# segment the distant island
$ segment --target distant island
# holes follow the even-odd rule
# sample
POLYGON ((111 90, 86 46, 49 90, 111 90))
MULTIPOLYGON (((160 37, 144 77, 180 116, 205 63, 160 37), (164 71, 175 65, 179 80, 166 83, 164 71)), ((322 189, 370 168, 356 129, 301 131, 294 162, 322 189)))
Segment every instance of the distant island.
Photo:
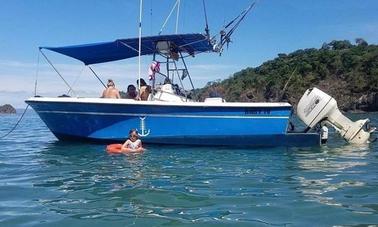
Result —
POLYGON ((340 109, 347 111, 378 111, 378 45, 369 45, 365 40, 358 38, 353 45, 349 40, 334 41, 323 44, 321 48, 301 49, 288 54, 280 53, 277 58, 266 62, 255 68, 247 68, 235 73, 229 78, 222 81, 214 81, 210 82, 203 88, 196 91, 198 98, 202 100, 206 97, 217 95, 224 97, 228 102, 242 101, 246 102, 287 101, 295 106, 306 89, 313 87, 317 87, 334 97, 337 101, 340 109))
POLYGON ((0 106, 0 114, 14 114, 16 113, 16 109, 12 106, 10 104, 7 104, 0 106))

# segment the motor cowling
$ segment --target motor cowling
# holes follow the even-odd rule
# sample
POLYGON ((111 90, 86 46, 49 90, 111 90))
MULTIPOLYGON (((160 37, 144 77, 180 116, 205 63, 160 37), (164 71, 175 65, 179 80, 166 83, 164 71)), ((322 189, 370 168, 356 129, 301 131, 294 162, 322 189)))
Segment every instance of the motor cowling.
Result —
POLYGON ((359 144, 367 143, 369 141, 370 135, 375 129, 366 127, 369 122, 369 119, 358 120, 354 122, 342 114, 338 108, 336 100, 327 94, 320 90, 316 88, 311 88, 306 91, 300 100, 297 106, 297 114, 300 119, 308 126, 307 130, 314 128, 317 124, 323 121, 326 121, 326 123, 334 127, 339 134, 347 141, 350 143, 359 144))

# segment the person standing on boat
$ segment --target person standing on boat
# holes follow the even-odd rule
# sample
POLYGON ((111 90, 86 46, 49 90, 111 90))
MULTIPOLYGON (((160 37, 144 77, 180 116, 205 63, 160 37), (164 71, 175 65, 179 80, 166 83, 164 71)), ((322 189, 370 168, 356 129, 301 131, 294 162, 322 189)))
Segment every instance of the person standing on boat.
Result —
POLYGON ((101 98, 114 98, 118 99, 121 98, 120 95, 119 90, 115 88, 115 85, 112 79, 108 79, 107 87, 103 92, 101 98))

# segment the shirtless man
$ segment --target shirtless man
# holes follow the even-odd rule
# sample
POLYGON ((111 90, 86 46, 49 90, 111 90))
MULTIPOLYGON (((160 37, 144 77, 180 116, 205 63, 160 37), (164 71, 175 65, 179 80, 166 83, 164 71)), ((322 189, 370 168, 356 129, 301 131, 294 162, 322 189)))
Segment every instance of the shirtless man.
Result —
POLYGON ((115 85, 112 79, 109 79, 107 84, 107 88, 104 90, 102 95, 101 98, 114 98, 119 99, 120 97, 120 95, 118 89, 115 88, 115 85))

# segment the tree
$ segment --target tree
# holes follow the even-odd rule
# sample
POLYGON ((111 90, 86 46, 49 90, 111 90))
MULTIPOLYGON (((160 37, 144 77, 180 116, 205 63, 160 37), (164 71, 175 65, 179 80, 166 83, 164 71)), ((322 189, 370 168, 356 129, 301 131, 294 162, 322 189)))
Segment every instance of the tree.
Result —
POLYGON ((318 86, 327 93, 332 94, 339 103, 340 109, 349 109, 353 101, 358 99, 363 95, 378 91, 378 45, 370 45, 362 39, 358 38, 355 46, 346 40, 335 40, 328 43, 324 43, 320 49, 311 48, 298 50, 287 54, 279 54, 278 58, 267 61, 255 68, 247 68, 235 73, 228 79, 218 82, 208 84, 213 86, 203 88, 204 92, 199 93, 203 95, 201 99, 208 95, 210 90, 214 89, 224 96, 227 101, 273 101, 280 100, 283 95, 282 89, 285 87, 285 95, 290 103, 294 105, 300 98, 305 90, 311 87, 318 86), (293 70, 296 69, 293 77, 286 86, 285 85, 293 70))
POLYGON ((329 50, 330 49, 330 45, 328 43, 324 42, 322 45, 321 49, 324 50, 329 50))
POLYGON ((332 46, 333 51, 334 50, 339 50, 352 48, 354 46, 350 43, 351 42, 347 40, 337 41, 335 40, 329 43, 329 45, 332 46))
POLYGON ((364 47, 368 46, 368 44, 364 39, 360 38, 356 38, 355 41, 358 46, 363 46, 364 47))

